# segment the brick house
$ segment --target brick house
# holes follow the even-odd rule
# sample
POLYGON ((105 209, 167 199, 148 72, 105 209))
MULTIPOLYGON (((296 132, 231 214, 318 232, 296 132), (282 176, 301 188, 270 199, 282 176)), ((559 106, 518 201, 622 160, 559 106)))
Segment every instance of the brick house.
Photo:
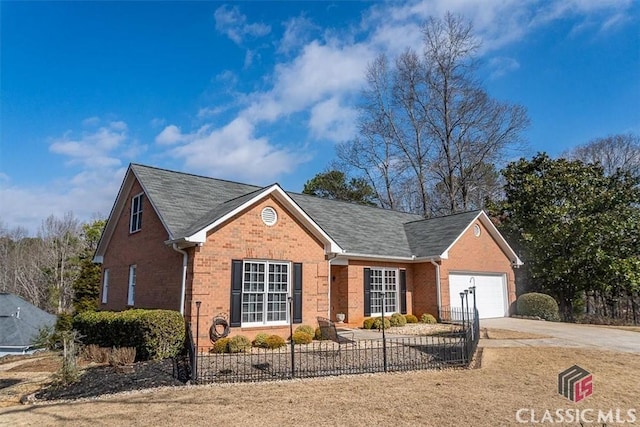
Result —
POLYGON ((250 337, 265 331, 288 336, 289 322, 316 325, 317 316, 335 319, 338 313, 344 314, 346 324, 359 326, 364 318, 381 314, 383 294, 386 313, 438 314, 441 307, 460 306, 459 292, 475 284, 480 318, 507 316, 516 298, 513 268, 522 263, 482 210, 430 219, 411 214, 286 192, 278 184, 260 187, 132 164, 127 171, 96 252, 94 261, 102 264, 101 309, 122 310, 128 307, 178 309, 195 328, 196 302, 200 302, 200 328, 203 340, 214 316, 221 314, 228 316, 232 334, 241 333, 250 337))

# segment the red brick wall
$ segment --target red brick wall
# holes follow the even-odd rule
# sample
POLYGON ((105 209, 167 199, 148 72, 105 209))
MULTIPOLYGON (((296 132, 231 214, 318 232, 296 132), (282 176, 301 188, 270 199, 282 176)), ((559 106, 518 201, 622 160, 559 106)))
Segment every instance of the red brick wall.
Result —
POLYGON ((449 252, 449 258, 442 261, 441 275, 442 291, 442 306, 448 306, 450 301, 449 290, 449 272, 490 273, 505 273, 507 278, 507 291, 510 308, 516 300, 514 273, 509 259, 479 220, 475 222, 480 226, 481 232, 479 238, 474 235, 473 224, 469 227, 449 252))
MULTIPOLYGON (((345 322, 352 326, 361 326, 365 318, 364 311, 364 267, 380 267, 404 269, 407 271, 406 277, 407 297, 407 313, 413 313, 414 276, 413 272, 414 264, 395 263, 372 261, 359 261, 351 260, 347 268, 346 299, 346 303, 343 301, 339 303, 339 307, 346 307, 346 317, 345 322)), ((344 296, 344 290, 339 294, 344 296)), ((332 312, 332 318, 336 314, 332 312)), ((343 281, 340 285, 344 287, 343 281)))
POLYGON ((346 314, 348 311, 348 304, 349 300, 348 295, 348 266, 331 265, 331 272, 332 279, 331 286, 331 320, 337 321, 336 316, 337 313, 342 313, 346 314))
POLYGON ((431 314, 435 317, 438 317, 437 287, 436 270, 435 266, 429 262, 413 264, 413 280, 414 284, 413 305, 413 313, 419 318, 426 313, 431 314))
MULTIPOLYGON (((106 304, 101 304, 100 308, 108 310, 122 310, 128 308, 127 303, 129 276, 129 266, 133 264, 137 265, 134 308, 158 308, 179 310, 181 283, 182 255, 165 245, 168 235, 146 196, 143 203, 142 226, 140 231, 130 234, 129 227, 132 197, 141 193, 142 189, 136 180, 131 190, 126 196, 127 202, 118 220, 103 260, 103 276, 105 269, 109 269, 109 284, 106 304)), ((102 302, 102 280, 100 300, 102 302)))
MULTIPOLYGON (((316 316, 326 317, 328 312, 328 263, 325 259, 324 245, 312 235, 277 201, 270 196, 236 216, 209 234, 204 245, 195 249, 189 276, 189 292, 187 296, 187 303, 190 307, 188 314, 193 314, 192 328, 195 335, 195 301, 201 301, 200 316, 200 345, 209 345, 208 331, 215 315, 222 314, 230 315, 231 260, 238 259, 277 260, 303 263, 303 324, 317 325, 316 316), (272 206, 277 211, 278 221, 274 226, 267 226, 262 222, 261 215, 262 208, 272 206)), ((289 337, 289 326, 284 327, 254 327, 232 328, 230 336, 241 334, 251 338, 260 332, 274 333, 285 337, 289 337)))

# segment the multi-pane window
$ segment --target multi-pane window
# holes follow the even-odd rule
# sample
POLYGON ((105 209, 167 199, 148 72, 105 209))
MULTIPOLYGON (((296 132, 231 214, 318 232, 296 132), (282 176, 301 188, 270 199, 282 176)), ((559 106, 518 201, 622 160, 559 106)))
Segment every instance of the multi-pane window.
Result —
POLYGON ((107 303, 108 294, 109 278, 109 269, 105 269, 104 272, 103 282, 102 293, 102 303, 105 304, 107 303))
POLYGON ((130 265, 129 270, 129 275, 128 296, 128 300, 127 304, 131 306, 135 305, 134 304, 135 295, 136 277, 136 265, 130 265))
POLYGON ((382 305, 384 297, 384 309, 385 315, 394 313, 398 311, 398 280, 397 282, 398 273, 398 269, 371 268, 370 296, 371 300, 371 315, 382 314, 382 305))
POLYGON ((286 323, 288 319, 287 301, 289 294, 289 263, 261 261, 245 261, 243 269, 242 298, 242 324, 286 323))
POLYGON ((143 193, 133 197, 132 200, 131 206, 130 229, 130 233, 133 233, 137 231, 141 230, 142 224, 143 199, 143 193))

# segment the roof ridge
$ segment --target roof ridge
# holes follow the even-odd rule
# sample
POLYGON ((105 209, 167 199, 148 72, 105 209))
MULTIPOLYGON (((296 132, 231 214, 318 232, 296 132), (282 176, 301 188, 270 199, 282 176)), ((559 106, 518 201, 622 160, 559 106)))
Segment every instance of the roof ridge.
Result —
POLYGON ((463 212, 458 212, 442 216, 436 216, 428 218, 425 218, 405 223, 405 225, 411 224, 413 223, 427 221, 447 218, 455 216, 473 213, 478 213, 484 211, 484 209, 474 209, 476 210, 471 210, 463 212))
POLYGON ((343 203, 356 206, 360 206, 365 208, 369 208, 381 210, 388 212, 395 213, 418 216, 419 214, 392 209, 386 208, 376 205, 368 205, 352 201, 336 199, 324 198, 319 196, 302 193, 298 192, 290 191, 285 191, 287 194, 292 195, 290 194, 313 198, 321 200, 339 203, 343 203))

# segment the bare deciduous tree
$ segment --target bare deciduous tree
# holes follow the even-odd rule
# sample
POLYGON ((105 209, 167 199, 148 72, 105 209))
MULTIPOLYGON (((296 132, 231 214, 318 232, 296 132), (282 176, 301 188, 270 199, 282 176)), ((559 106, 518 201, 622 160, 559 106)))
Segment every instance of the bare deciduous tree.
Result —
POLYGON ((476 58, 479 44, 473 35, 471 24, 449 13, 442 20, 431 18, 423 25, 424 53, 420 55, 408 49, 395 60, 394 67, 390 68, 387 58, 382 55, 368 66, 367 85, 363 93, 364 102, 360 107, 359 137, 339 148, 338 158, 366 177, 377 192, 382 206, 410 210, 424 215, 453 213, 479 207, 484 194, 490 194, 494 189, 486 187, 495 171, 493 164, 502 162, 506 150, 519 146, 521 134, 529 122, 524 107, 494 100, 485 91, 475 77, 477 69, 476 58))
POLYGON ((43 255, 45 263, 45 273, 48 278, 50 287, 49 293, 58 313, 66 312, 71 306, 73 289, 72 285, 78 274, 79 270, 73 263, 79 252, 80 244, 80 223, 70 211, 61 218, 50 216, 43 222, 38 235, 42 240, 44 250, 43 255))
POLYGON ((563 156, 575 160, 580 160, 586 163, 599 163, 603 168, 606 175, 613 175, 617 169, 630 172, 633 176, 640 176, 640 136, 633 133, 612 135, 602 138, 597 138, 585 144, 576 147, 564 153, 563 156))

